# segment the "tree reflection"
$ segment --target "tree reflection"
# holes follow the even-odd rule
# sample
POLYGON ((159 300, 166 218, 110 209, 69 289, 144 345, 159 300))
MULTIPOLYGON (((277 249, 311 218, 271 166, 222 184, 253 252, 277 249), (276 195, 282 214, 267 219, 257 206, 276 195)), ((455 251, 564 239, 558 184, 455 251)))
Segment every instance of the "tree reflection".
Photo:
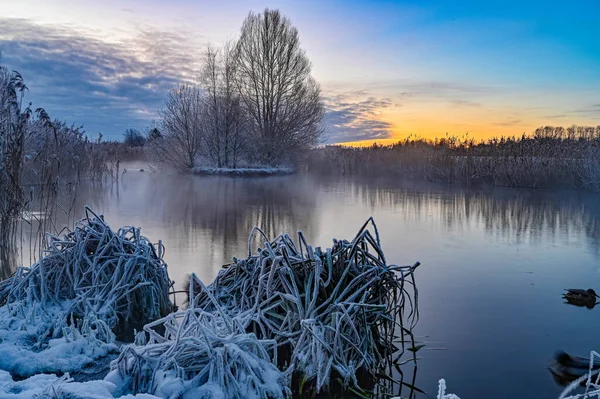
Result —
POLYGON ((364 180, 348 180, 340 182, 329 181, 326 185, 331 189, 344 192, 359 200, 366 206, 372 209, 385 208, 402 213, 405 219, 417 221, 428 216, 433 216, 441 221, 449 232, 466 228, 469 224, 482 225, 487 234, 511 240, 517 243, 529 242, 535 244, 545 241, 568 241, 578 234, 583 234, 591 251, 596 255, 600 255, 600 195, 583 191, 514 189, 504 188, 475 189, 434 185, 400 184, 385 180, 368 181, 364 180))
MULTIPOLYGON (((367 180, 355 179, 317 180, 308 176, 291 176, 259 178, 204 177, 174 174, 130 172, 123 176, 119 183, 100 185, 81 185, 77 190, 75 201, 69 196, 61 206, 69 212, 57 212, 56 228, 71 227, 74 221, 81 217, 84 205, 89 205, 99 213, 104 213, 113 229, 129 224, 140 225, 146 233, 152 232, 151 239, 162 239, 181 248, 174 251, 195 251, 198 266, 208 261, 212 266, 232 256, 244 256, 249 232, 255 226, 259 226, 271 239, 282 233, 294 234, 298 229, 304 231, 309 238, 318 235, 319 219, 327 209, 322 201, 335 201, 334 207, 345 206, 345 201, 359 201, 363 207, 399 213, 405 221, 420 223, 431 217, 444 230, 455 233, 470 226, 483 226, 486 235, 517 243, 568 242, 575 237, 583 237, 590 249, 596 256, 600 255, 600 195, 585 192, 494 188, 486 189, 473 189, 445 186, 400 184, 389 180, 367 180), (194 250, 200 243, 203 249, 194 250), (327 193, 336 193, 329 198, 327 193)), ((20 239, 22 264, 28 265, 28 234, 24 233, 20 239)), ((257 238, 254 248, 261 244, 257 238)))
POLYGON ((150 184, 148 188, 148 209, 152 209, 163 222, 173 227, 169 230, 182 238, 200 231, 208 235, 214 245, 220 246, 225 253, 229 253, 241 243, 247 242, 249 233, 254 226, 261 228, 269 238, 274 238, 281 233, 291 233, 301 230, 310 235, 316 223, 314 188, 313 181, 307 178, 292 177, 246 178, 175 176, 162 184, 150 184))

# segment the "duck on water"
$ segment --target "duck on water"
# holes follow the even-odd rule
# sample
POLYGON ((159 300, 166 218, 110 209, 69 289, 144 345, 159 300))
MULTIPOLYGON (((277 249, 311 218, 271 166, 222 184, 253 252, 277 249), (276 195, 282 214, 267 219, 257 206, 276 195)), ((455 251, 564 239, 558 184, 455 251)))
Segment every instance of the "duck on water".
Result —
POLYGON ((593 289, 586 289, 588 290, 580 289, 567 289, 563 296, 567 303, 577 306, 585 306, 589 308, 593 308, 597 303, 596 298, 600 297, 593 289))
MULTIPOLYGON (((565 386, 590 372, 595 375, 600 371, 600 363, 596 360, 591 362, 591 359, 582 357, 572 356, 563 351, 558 351, 554 357, 555 363, 549 369, 555 381, 561 385, 565 386)), ((592 309, 597 303, 596 298, 600 297, 593 289, 567 289, 563 296, 567 303, 576 306, 584 306, 592 309)))

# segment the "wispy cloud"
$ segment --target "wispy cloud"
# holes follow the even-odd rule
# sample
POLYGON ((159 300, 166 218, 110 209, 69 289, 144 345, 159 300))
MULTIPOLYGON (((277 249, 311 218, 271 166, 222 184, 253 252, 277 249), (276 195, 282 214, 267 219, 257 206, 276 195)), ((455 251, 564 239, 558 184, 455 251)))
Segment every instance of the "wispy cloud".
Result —
POLYGON ((398 93, 403 97, 429 99, 433 98, 438 99, 462 101, 472 101, 476 98, 495 95, 500 93, 504 90, 494 86, 482 85, 450 80, 446 81, 438 80, 425 81, 412 79, 396 79, 392 81, 371 82, 369 88, 375 91, 382 91, 398 93))
POLYGON ((560 119, 568 117, 568 115, 566 114, 553 114, 549 115, 545 115, 544 118, 549 119, 560 119))
POLYGON ((44 107, 52 116, 85 125, 87 131, 93 133, 101 132, 116 139, 126 127, 142 127, 155 117, 157 111, 162 105, 167 91, 179 82, 192 80, 196 74, 198 56, 202 49, 183 32, 162 32, 148 28, 139 30, 138 35, 128 42, 108 42, 83 32, 67 27, 40 25, 26 19, 0 19, 0 47, 2 51, 3 63, 23 74, 30 89, 28 99, 37 107, 44 107))
POLYGON ((600 104, 591 104, 589 106, 570 111, 569 112, 569 113, 574 114, 576 114, 584 116, 596 118, 600 118, 600 104))
POLYGON ((380 119, 380 113, 383 109, 400 106, 400 104, 394 103, 391 99, 385 98, 378 99, 373 97, 369 97, 366 91, 358 91, 356 92, 346 93, 328 97, 325 98, 326 113, 324 122, 326 126, 327 140, 328 143, 344 142, 387 138, 391 137, 393 124, 380 119))
POLYGON ((521 119, 515 119, 510 119, 503 121, 493 123, 493 125, 498 126, 508 127, 517 126, 523 126, 525 125, 521 119))
POLYGON ((452 99, 448 100, 451 105, 457 107, 481 107, 482 103, 474 101, 457 99, 452 99))

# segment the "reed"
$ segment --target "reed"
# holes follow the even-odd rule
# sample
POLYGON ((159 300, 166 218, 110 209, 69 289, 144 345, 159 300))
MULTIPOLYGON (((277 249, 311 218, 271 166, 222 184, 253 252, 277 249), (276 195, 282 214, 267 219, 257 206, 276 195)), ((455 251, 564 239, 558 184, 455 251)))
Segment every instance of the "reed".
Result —
POLYGON ((321 174, 332 174, 378 176, 386 175, 410 179, 449 183, 480 184, 515 187, 562 187, 600 190, 600 128, 580 127, 575 126, 567 129, 549 127, 541 128, 528 136, 494 138, 486 141, 476 142, 467 136, 427 140, 411 137, 390 146, 375 145, 364 148, 355 148, 332 146, 314 150, 306 166, 308 170, 321 174))
POLYGON ((453 394, 446 394, 446 382, 443 378, 439 380, 438 385, 438 394, 437 399, 460 399, 457 395, 453 394))
POLYGON ((64 212, 71 216, 73 209, 59 204, 59 194, 68 197, 71 205, 77 195, 78 184, 83 180, 103 181, 112 175, 111 165, 115 157, 120 155, 114 149, 89 140, 82 127, 77 127, 58 120, 52 120, 43 108, 33 109, 31 105, 24 104, 25 93, 28 89, 22 76, 18 73, 0 65, 0 252, 0 278, 6 278, 19 264, 19 248, 22 256, 27 248, 20 248, 20 234, 28 234, 30 264, 35 263, 46 244, 45 239, 47 230, 56 233, 60 230, 55 224, 57 211, 64 212), (43 219, 23 217, 24 212, 28 215, 44 215, 43 219), (31 224, 31 228, 27 229, 23 222, 31 224), (36 228, 28 219, 34 219, 36 228))
POLYGON ((24 150, 24 139, 27 126, 32 111, 30 107, 22 107, 24 93, 27 89, 21 75, 15 72, 11 72, 0 65, 0 266, 14 263, 16 259, 16 233, 18 225, 17 220, 24 203, 24 194, 21 184, 22 161, 24 150))

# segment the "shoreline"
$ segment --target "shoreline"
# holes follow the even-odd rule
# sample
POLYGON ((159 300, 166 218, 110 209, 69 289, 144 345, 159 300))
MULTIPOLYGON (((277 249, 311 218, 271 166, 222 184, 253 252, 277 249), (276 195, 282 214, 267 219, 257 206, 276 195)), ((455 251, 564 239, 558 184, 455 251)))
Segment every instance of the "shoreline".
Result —
POLYGON ((207 175, 230 176, 248 177, 269 176, 273 176, 290 175, 295 173, 294 168, 280 167, 252 168, 228 168, 206 167, 195 167, 190 170, 190 172, 195 175, 207 175))

